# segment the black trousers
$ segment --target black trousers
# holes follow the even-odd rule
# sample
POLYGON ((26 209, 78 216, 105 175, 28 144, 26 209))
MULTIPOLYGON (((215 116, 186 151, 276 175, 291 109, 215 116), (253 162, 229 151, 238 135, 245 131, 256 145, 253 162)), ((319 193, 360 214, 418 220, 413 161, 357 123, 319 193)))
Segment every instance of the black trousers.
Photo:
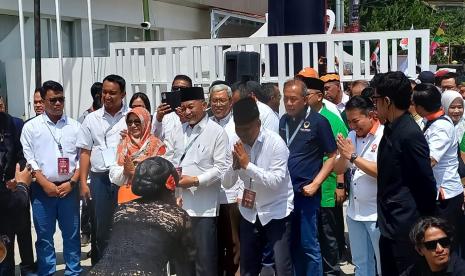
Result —
POLYGON ((319 229, 318 233, 323 263, 323 275, 330 276, 336 276, 340 275, 339 258, 339 246, 337 236, 338 238, 337 207, 322 207, 320 208, 318 224, 319 229))
POLYGON ((450 199, 436 201, 436 216, 437 216, 446 220, 453 226, 455 227, 455 232, 456 234, 454 238, 454 242, 452 246, 455 252, 459 247, 462 242, 463 236, 458 233, 463 233, 462 225, 461 221, 463 216, 462 206, 464 202, 464 197, 462 193, 450 199))
POLYGON ((336 236, 338 244, 339 254, 339 258, 341 259, 347 253, 348 249, 345 237, 345 234, 343 208, 342 204, 340 205, 336 205, 335 208, 336 231, 336 236))
POLYGON ((234 219, 239 223, 239 216, 240 216, 237 203, 230 204, 222 204, 220 205, 218 221, 218 235, 217 239, 218 243, 218 275, 234 276, 238 269, 239 265, 234 263, 234 251, 233 231, 239 231, 239 229, 233 229, 232 227, 231 220, 234 219))
POLYGON ((192 270, 195 271, 195 275, 200 276, 216 276, 218 271, 218 259, 217 228, 217 217, 191 217, 193 237, 195 241, 196 253, 196 257, 195 264, 192 264, 192 270))
POLYGON ((89 237, 91 236, 92 228, 91 228, 93 216, 92 201, 88 199, 84 201, 82 201, 81 216, 81 233, 84 235, 88 235, 89 237))
POLYGON ((251 223, 242 217, 240 223, 240 231, 241 247, 240 252, 241 256, 240 263, 241 276, 258 276, 261 270, 262 264, 263 249, 265 245, 261 237, 266 237, 266 241, 270 243, 273 249, 274 253, 276 269, 276 274, 280 276, 293 276, 293 268, 291 256, 290 240, 291 236, 291 215, 290 215, 282 219, 273 219, 265 225, 262 225, 257 216, 256 223, 251 223))
POLYGON ((419 257, 414 248, 411 242, 406 240, 401 241, 399 240, 392 240, 385 237, 381 235, 379 243, 380 251, 380 260, 382 272, 382 276, 399 276, 404 271, 411 265, 417 261, 419 257))
POLYGON ((35 271, 35 266, 33 252, 33 246, 31 232, 31 226, 30 203, 26 207, 18 208, 18 206, 8 206, 6 210, 2 210, 2 214, 0 224, 2 224, 0 231, 0 237, 4 240, 7 250, 7 254, 6 258, 2 264, 0 264, 0 276, 14 275, 15 264, 14 255, 14 243, 16 238, 18 243, 18 247, 21 259, 20 268, 21 274, 25 275, 29 272, 35 271))

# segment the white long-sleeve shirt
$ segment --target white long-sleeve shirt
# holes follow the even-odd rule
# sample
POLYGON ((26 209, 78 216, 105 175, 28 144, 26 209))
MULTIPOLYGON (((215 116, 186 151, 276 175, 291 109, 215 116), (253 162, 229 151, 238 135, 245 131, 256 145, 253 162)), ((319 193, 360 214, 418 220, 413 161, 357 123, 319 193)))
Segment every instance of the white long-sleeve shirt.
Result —
MULTIPOLYGON (((223 183, 229 179, 224 179, 221 188, 219 196, 219 204, 227 204, 236 203, 237 199, 239 195, 240 191, 242 191, 241 184, 240 180, 233 184, 223 183), (225 186, 231 187, 226 189, 225 186)), ((235 144, 231 143, 236 135, 235 130, 235 125, 231 111, 225 118, 218 120, 213 116, 210 117, 210 119, 220 125, 225 130, 228 137, 229 143, 229 149, 231 152, 235 144)))
POLYGON ((213 217, 217 216, 218 201, 218 195, 220 191, 220 186, 224 176, 224 173, 232 161, 227 135, 223 128, 211 120, 205 114, 204 118, 198 123, 193 128, 186 123, 182 125, 182 132, 167 137, 167 156, 174 156, 173 151, 178 150, 169 145, 176 144, 178 149, 183 149, 179 151, 186 155, 182 161, 180 156, 172 162, 182 167, 182 175, 197 176, 199 181, 199 186, 186 189, 182 189, 183 208, 190 216, 197 217, 213 217), (177 136, 183 137, 182 141, 172 142, 177 136), (186 149, 193 140, 190 148, 186 152, 186 149))
MULTIPOLYGON (((239 207, 241 214, 248 222, 255 223, 257 215, 262 225, 265 225, 273 219, 281 219, 289 215, 294 207, 293 202, 294 194, 287 164, 289 155, 289 150, 281 137, 277 134, 269 130, 262 127, 256 141, 252 147, 245 145, 245 149, 250 157, 250 161, 246 169, 234 170, 231 164, 225 174, 225 183, 234 184, 239 177, 243 182, 244 188, 252 190, 256 192, 256 197, 254 209, 239 207)), ((236 136, 233 142, 234 144, 240 139, 236 136)))
POLYGON ((270 130, 276 132, 274 133, 279 133, 279 119, 275 114, 273 110, 267 105, 257 100, 258 101, 256 101, 260 116, 261 123, 263 127, 270 130))
POLYGON ((24 125, 20 140, 23 147, 24 156, 26 160, 31 166, 33 170, 40 170, 47 179, 52 182, 60 182, 68 180, 73 176, 75 169, 79 167, 78 161, 79 159, 79 151, 76 145, 76 141, 80 126, 79 122, 64 115, 58 120, 55 125, 45 113, 34 118, 24 125), (68 158, 69 162, 69 173, 65 175, 58 175, 58 158, 68 158), (61 144, 63 156, 59 149, 58 143, 61 144))

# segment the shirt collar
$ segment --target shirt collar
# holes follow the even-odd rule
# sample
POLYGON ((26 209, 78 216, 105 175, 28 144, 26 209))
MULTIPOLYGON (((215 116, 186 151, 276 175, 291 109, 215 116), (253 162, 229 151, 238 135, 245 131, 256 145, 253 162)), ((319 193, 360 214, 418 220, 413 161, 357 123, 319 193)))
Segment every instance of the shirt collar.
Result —
MULTIPOLYGON (((46 122, 50 122, 51 124, 55 125, 55 122, 54 124, 46 113, 45 111, 42 115, 44 119, 46 122)), ((58 123, 59 122, 64 122, 66 124, 67 122, 67 118, 65 114, 63 113, 61 118, 57 121, 57 125, 58 123)))
POLYGON ((427 116, 425 116, 425 118, 427 121, 431 121, 436 119, 444 115, 446 113, 441 109, 439 110, 438 111, 427 116))
POLYGON ((378 119, 375 119, 375 123, 374 124, 369 132, 369 134, 373 135, 373 137, 376 133, 380 125, 380 123, 378 119))
POLYGON ((184 122, 185 131, 188 128, 190 128, 192 131, 197 129, 202 130, 206 126, 208 121, 208 117, 206 113, 204 113, 204 117, 195 125, 192 127, 186 122, 185 124, 184 122))
POLYGON ((392 132, 392 128, 393 129, 402 121, 408 116, 410 116, 411 117, 409 112, 405 111, 402 115, 392 122, 387 122, 385 125, 385 129, 388 130, 389 133, 392 132))
POLYGON ((296 117, 292 117, 288 115, 291 120, 296 121, 302 120, 306 118, 307 117, 307 113, 310 112, 310 107, 306 106, 305 107, 301 112, 300 111, 296 117))
POLYGON ((127 113, 128 109, 124 103, 123 101, 121 109, 116 113, 115 112, 115 116, 113 116, 109 113, 106 111, 104 106, 100 109, 102 109, 103 116, 107 115, 113 117, 115 117, 120 114, 124 116, 127 113))
POLYGON ((232 112, 230 112, 223 118, 218 120, 215 116, 211 116, 212 120, 219 124, 224 126, 225 125, 228 123, 232 116, 232 112))

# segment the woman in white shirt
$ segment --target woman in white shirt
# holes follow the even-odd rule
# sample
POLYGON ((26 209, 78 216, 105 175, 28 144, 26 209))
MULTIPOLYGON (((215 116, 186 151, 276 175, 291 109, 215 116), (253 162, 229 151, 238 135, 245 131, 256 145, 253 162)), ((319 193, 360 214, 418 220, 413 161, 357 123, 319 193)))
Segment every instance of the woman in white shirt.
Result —
POLYGON ((451 90, 447 90, 442 93, 441 103, 446 115, 450 117, 455 126, 458 143, 462 141, 465 131, 465 119, 463 118, 464 110, 464 101, 461 95, 457 91, 451 90))
POLYGON ((118 203, 123 203, 139 198, 131 192, 131 184, 137 164, 150 157, 164 155, 166 151, 165 145, 156 137, 151 132, 151 117, 149 112, 144 107, 136 107, 126 114, 126 121, 128 132, 126 136, 121 141, 117 149, 117 163, 111 167, 109 175, 111 182, 116 185, 121 186, 118 193, 118 203))

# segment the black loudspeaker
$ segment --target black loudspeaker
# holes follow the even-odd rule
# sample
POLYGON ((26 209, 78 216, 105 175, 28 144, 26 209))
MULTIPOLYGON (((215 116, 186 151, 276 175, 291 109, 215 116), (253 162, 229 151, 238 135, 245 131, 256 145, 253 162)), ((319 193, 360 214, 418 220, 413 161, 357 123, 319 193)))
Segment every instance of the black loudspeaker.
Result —
POLYGON ((251 80, 255 81, 260 82, 260 57, 259 53, 255 52, 247 52, 233 51, 231 52, 226 52, 225 57, 225 81, 230 84, 232 84, 238 81, 247 81, 251 80))

